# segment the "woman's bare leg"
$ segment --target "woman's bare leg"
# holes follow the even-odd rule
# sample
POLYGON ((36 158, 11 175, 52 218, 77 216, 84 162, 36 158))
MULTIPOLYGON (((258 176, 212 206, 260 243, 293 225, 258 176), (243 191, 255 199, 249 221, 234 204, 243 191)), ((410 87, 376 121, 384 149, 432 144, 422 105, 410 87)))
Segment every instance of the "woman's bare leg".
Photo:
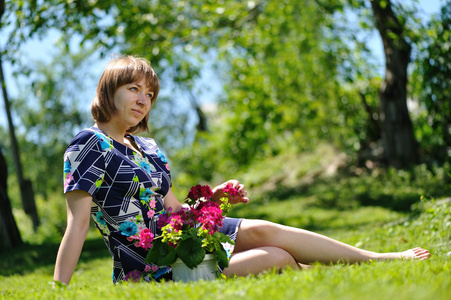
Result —
POLYGON ((229 267, 223 270, 223 275, 229 276, 234 274, 238 276, 245 276, 249 274, 258 274, 267 270, 271 270, 275 268, 279 271, 288 266, 294 269, 297 269, 301 267, 291 255, 283 249, 275 247, 260 247, 240 252, 234 251, 229 261, 229 267))
POLYGON ((325 264, 342 262, 351 263, 363 262, 371 260, 382 260, 407 258, 413 258, 424 259, 430 256, 429 252, 421 248, 410 249, 404 252, 384 253, 378 253, 357 248, 316 233, 301 229, 286 226, 266 221, 244 219, 241 224, 238 233, 234 252, 236 253, 252 249, 269 246, 283 249, 291 255, 298 262, 302 264, 309 264, 314 262, 327 263, 325 264))

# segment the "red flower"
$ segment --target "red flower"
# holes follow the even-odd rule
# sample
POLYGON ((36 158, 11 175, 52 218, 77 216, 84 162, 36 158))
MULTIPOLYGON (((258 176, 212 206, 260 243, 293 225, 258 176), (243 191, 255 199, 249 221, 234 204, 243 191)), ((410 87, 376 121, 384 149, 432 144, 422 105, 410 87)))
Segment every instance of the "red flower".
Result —
POLYGON ((187 196, 187 198, 193 200, 197 200, 203 197, 204 198, 209 200, 210 199, 213 197, 213 193, 211 189, 208 185, 200 186, 202 185, 196 185, 191 188, 187 196))

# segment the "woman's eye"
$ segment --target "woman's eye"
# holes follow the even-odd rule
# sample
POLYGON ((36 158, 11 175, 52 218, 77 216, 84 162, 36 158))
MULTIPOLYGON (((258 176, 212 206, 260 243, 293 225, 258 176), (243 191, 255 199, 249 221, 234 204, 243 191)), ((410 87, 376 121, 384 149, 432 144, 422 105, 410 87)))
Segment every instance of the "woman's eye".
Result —
POLYGON ((136 88, 138 87, 131 87, 130 90, 135 91, 139 90, 136 88))

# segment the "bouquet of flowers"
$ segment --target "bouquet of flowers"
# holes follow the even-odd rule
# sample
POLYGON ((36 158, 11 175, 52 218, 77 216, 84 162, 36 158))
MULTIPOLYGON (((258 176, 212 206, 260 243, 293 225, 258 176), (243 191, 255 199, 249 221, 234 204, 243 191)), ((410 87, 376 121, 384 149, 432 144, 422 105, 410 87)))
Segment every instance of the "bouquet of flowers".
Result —
POLYGON ((221 243, 227 243, 234 244, 234 242, 226 235, 218 231, 223 225, 223 218, 232 205, 228 203, 228 198, 235 198, 239 196, 239 192, 231 185, 227 185, 224 189, 224 193, 227 197, 220 198, 220 203, 213 201, 213 193, 211 189, 208 185, 197 185, 192 187, 185 201, 186 205, 179 211, 173 213, 170 211, 161 214, 157 225, 162 231, 161 235, 153 240, 153 245, 146 258, 147 263, 153 263, 157 265, 172 265, 179 257, 186 266, 192 269, 198 266, 204 259, 206 253, 211 253, 215 255, 217 261, 224 267, 228 267, 228 255, 221 243))

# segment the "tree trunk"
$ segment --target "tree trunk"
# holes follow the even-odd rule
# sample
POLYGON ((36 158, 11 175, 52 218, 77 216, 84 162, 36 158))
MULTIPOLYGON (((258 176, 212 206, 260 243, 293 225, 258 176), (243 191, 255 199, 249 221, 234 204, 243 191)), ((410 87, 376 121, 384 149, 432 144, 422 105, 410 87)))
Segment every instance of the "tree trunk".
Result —
POLYGON ((397 168, 403 168, 419 162, 418 149, 418 145, 414 136, 412 124, 407 107, 407 67, 410 60, 411 46, 406 40, 404 34, 404 27, 398 20, 392 9, 390 0, 372 0, 371 3, 376 23, 376 26, 381 36, 384 48, 386 72, 384 81, 380 89, 379 96, 381 108, 381 113, 380 117, 385 160, 388 164, 397 168))
POLYGON ((190 89, 185 85, 183 85, 187 92, 191 103, 196 112, 198 119, 198 123, 196 127, 197 131, 200 132, 207 132, 208 130, 207 124, 207 120, 204 113, 201 108, 194 94, 191 89, 190 89))
MULTIPOLYGON (((21 194, 21 198, 23 206, 24 212, 31 217, 34 229, 36 231, 39 224, 39 219, 35 203, 34 194, 31 181, 23 178, 22 167, 20 159, 20 153, 18 145, 16 138, 10 109, 9 100, 7 94, 6 83, 3 71, 3 67, 2 56, 0 52, 0 84, 4 100, 5 106, 11 142, 11 148, 13 156, 21 194)), ((5 9, 5 0, 0 0, 0 21, 4 15, 5 9)), ((2 26, 2 23, 0 23, 0 30, 2 26)), ((6 187, 4 193, 6 194, 6 187)))
POLYGON ((0 249, 9 249, 17 246, 21 244, 22 242, 21 236, 14 218, 10 201, 7 195, 7 167, 6 162, 0 150, 0 249))
MULTIPOLYGON (((18 178, 20 189, 22 202, 25 213, 31 217, 33 225, 34 230, 36 231, 39 224, 39 218, 38 216, 34 198, 34 193, 31 181, 23 177, 21 161, 20 160, 20 153, 18 144, 16 138, 10 108, 9 102, 7 94, 5 78, 4 79, 2 60, 2 56, 0 53, 0 83, 4 100, 8 123, 11 142, 11 148, 15 164, 16 169, 16 173, 18 178)), ((0 10, 0 18, 1 18, 3 12, 0 10)), ((0 5, 0 9, 3 7, 0 5)))

